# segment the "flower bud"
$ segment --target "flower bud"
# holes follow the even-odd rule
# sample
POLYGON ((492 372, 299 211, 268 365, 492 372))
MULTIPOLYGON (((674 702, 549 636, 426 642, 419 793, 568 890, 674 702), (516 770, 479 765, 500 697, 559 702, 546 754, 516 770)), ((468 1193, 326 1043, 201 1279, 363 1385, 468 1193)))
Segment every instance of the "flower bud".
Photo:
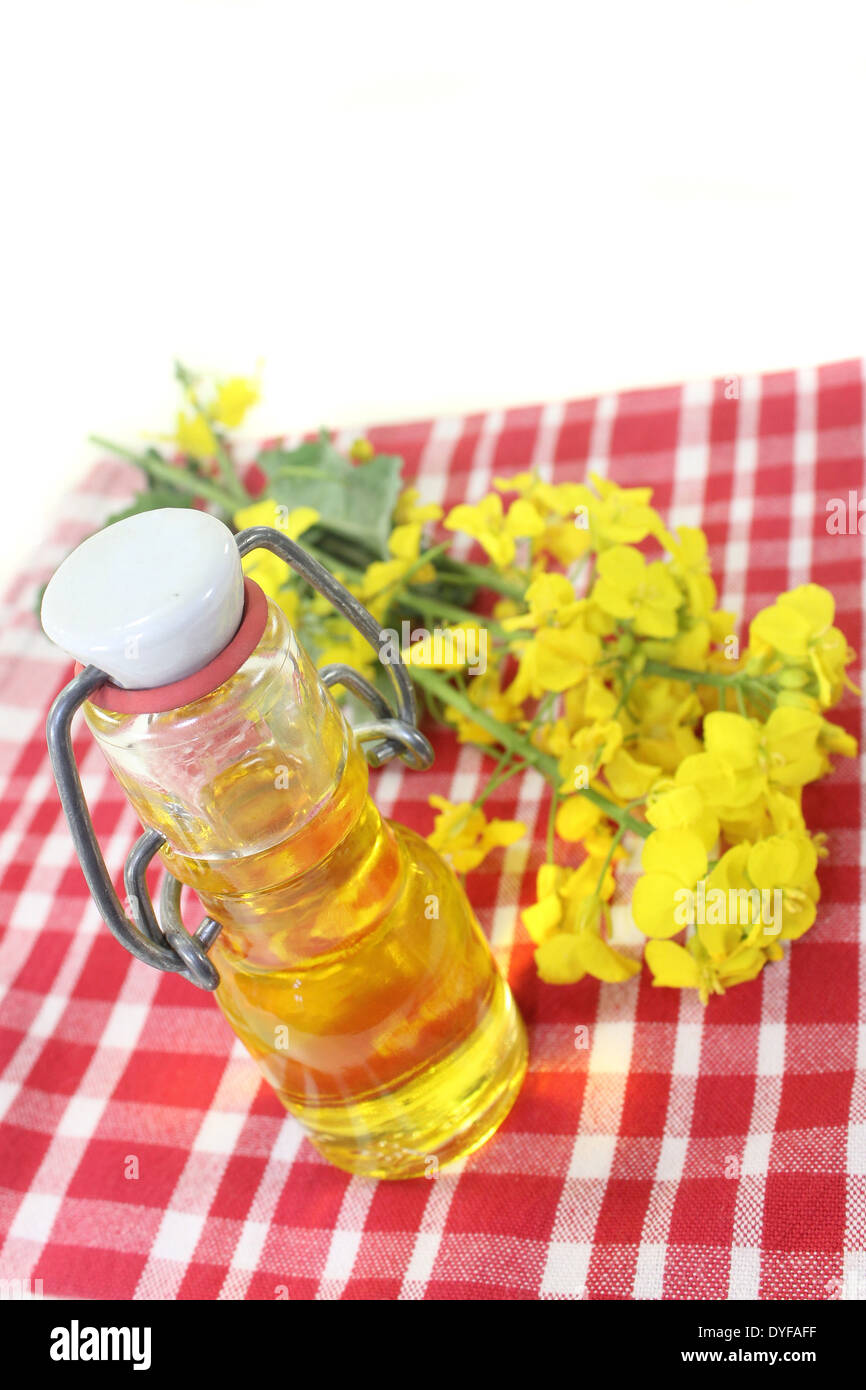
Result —
POLYGON ((782 688, 788 690, 799 690, 809 683, 810 677, 809 673, 802 668, 794 667, 786 667, 776 677, 777 684, 782 688))
POLYGON ((817 710, 818 704, 814 697, 805 694, 800 691, 790 690, 782 690, 778 695, 776 701, 777 707, 797 707, 812 710, 817 710))

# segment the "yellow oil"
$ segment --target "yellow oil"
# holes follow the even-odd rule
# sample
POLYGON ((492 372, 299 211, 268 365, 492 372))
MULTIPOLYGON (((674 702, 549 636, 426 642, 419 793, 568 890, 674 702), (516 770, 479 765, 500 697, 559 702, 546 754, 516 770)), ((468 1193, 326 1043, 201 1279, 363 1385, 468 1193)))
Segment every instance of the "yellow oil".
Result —
MULTIPOLYGON (((210 954, 222 980, 216 994, 220 1008, 286 1106, 327 1160, 353 1173, 382 1178, 433 1176, 440 1165, 475 1150, 496 1130, 516 1097, 527 1062, 524 1024, 453 871, 423 839, 405 827, 383 820, 368 793, 368 765, 353 739, 346 741, 342 719, 324 720, 322 757, 339 769, 331 794, 301 817, 286 815, 305 800, 303 768, 276 766, 267 754, 222 771, 208 789, 210 820, 267 849, 215 858, 166 848, 162 856, 171 873, 195 890, 208 913, 224 926, 210 954), (294 829, 280 840, 278 827, 291 823, 294 829)), ((168 830, 172 815, 171 800, 124 778, 125 789, 146 825, 168 830)))

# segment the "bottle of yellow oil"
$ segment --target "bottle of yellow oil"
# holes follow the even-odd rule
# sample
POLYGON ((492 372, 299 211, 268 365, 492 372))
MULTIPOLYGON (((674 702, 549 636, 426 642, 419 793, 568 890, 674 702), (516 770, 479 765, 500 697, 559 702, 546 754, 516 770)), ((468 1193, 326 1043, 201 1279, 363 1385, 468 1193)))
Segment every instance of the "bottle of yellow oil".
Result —
POLYGON ((242 575, 238 546, 225 526, 201 512, 167 509, 123 520, 88 540, 64 562, 46 590, 42 617, 47 635, 106 679, 91 687, 83 709, 89 726, 142 825, 162 838, 159 853, 174 879, 194 890, 219 933, 209 949, 219 1007, 285 1105, 326 1159, 353 1173, 385 1179, 430 1175, 443 1163, 475 1150, 494 1132, 514 1102, 526 1068, 525 1028, 460 884, 440 856, 415 832, 382 818, 368 792, 368 763, 350 727, 300 645, 282 610, 242 575))

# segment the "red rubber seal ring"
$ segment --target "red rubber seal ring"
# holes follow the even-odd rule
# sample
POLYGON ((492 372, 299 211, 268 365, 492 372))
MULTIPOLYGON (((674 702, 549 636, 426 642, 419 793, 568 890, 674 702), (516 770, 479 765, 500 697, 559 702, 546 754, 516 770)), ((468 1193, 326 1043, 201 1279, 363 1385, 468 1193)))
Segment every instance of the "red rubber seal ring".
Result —
MULTIPOLYGON (((233 638, 212 661, 198 671, 183 679, 156 687, 130 690, 122 688, 109 681, 98 687, 88 698, 91 703, 110 712, 125 713, 162 713, 179 708, 211 694, 240 668, 261 640, 268 616, 268 600, 259 585, 245 576, 244 585, 244 606, 240 624, 233 638)), ((75 663, 76 676, 84 669, 82 663, 75 663)))

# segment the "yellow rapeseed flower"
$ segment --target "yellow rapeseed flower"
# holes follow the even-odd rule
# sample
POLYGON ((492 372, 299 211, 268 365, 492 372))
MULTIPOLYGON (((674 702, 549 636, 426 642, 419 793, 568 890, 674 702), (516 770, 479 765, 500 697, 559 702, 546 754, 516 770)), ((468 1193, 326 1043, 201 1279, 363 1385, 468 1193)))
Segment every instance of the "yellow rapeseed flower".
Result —
POLYGON ((451 509, 444 523, 446 529, 465 533, 478 541, 483 546, 495 567, 505 569, 513 563, 516 553, 516 539, 537 536, 544 528, 536 510, 526 501, 519 499, 513 503, 505 515, 502 500, 498 493, 490 493, 475 505, 461 504, 451 509))
POLYGON ((700 912, 693 906, 693 931, 683 946, 668 939, 684 926, 682 912, 673 915, 673 931, 669 914, 672 878, 691 889, 705 876, 706 866, 690 841, 688 867, 674 864, 677 832, 656 832, 645 844, 644 863, 651 871, 637 885, 633 907, 636 923, 654 939, 647 944, 646 958, 658 986, 697 988, 705 1004, 711 993, 723 993, 725 988, 755 978, 767 960, 781 958, 780 939, 800 937, 814 922, 819 889, 815 874, 818 852, 810 837, 800 830, 764 838, 753 844, 745 841, 727 850, 705 880, 700 912), (781 919, 776 915, 781 899, 781 919))
POLYGON ((598 575, 592 591, 592 599, 603 612, 620 621, 632 623, 635 634, 639 636, 666 638, 675 636, 678 629, 677 612, 683 602, 682 594, 670 573, 668 566, 661 562, 647 562, 642 554, 632 546, 618 545, 601 553, 598 559, 598 575))
POLYGON ((349 450, 349 455, 355 462, 362 463, 370 461, 375 455, 375 448, 371 441, 364 437, 360 437, 354 440, 349 450))
MULTIPOLYGON (((466 693, 471 704, 481 711, 485 712, 504 724, 514 725, 522 719, 522 704, 512 700, 508 692, 501 689, 499 668, 491 661, 485 671, 468 682, 466 693)), ((448 705, 445 709, 445 719, 456 728, 458 741, 487 745, 497 743, 496 737, 473 718, 457 707, 448 705)))
POLYGON ((722 817, 752 804, 770 788, 788 792, 820 777, 824 769, 824 760, 817 746, 822 724, 821 716, 811 710, 781 707, 772 712, 765 724, 732 712, 714 711, 704 719, 704 743, 708 755, 726 766, 734 775, 734 784, 719 807, 722 817))
POLYGON ((755 979, 768 959, 778 959, 781 953, 778 947, 770 947, 766 951, 742 941, 735 945, 729 954, 716 960, 711 959, 704 948, 700 936, 696 933, 683 945, 670 940, 651 940, 645 948, 645 959, 653 975, 653 985, 697 989, 702 1002, 706 1004, 711 994, 723 994, 726 988, 755 979))
POLYGON ((673 779, 660 780, 652 790, 646 810, 646 818, 655 829, 675 831, 692 831, 698 835, 707 851, 711 850, 719 835, 719 820, 707 805, 697 785, 680 780, 678 769, 673 779))
POLYGON ((657 677, 650 677, 635 682, 621 711, 626 738, 633 740, 635 757, 672 773, 684 758, 701 750, 701 744, 694 729, 703 712, 696 695, 681 683, 657 677))
POLYGON ((706 876, 708 864, 706 848, 698 834, 690 830, 656 830, 645 840, 642 851, 642 865, 645 872, 635 885, 632 900, 632 914, 635 922, 644 934, 654 938, 670 938, 684 928, 677 911, 683 890, 693 891, 698 881, 706 876))
POLYGON ((265 526, 278 530, 284 535, 293 540, 298 540, 300 536, 320 520, 320 513, 313 508, 305 506, 290 509, 272 499, 264 499, 253 503, 236 511, 233 518, 235 526, 240 530, 258 526, 265 526))
POLYGON ((560 787, 563 794, 584 789, 591 784, 600 768, 612 760, 620 747, 622 739, 622 727, 616 720, 587 724, 570 736, 567 746, 559 759, 560 787))
POLYGON ((252 379, 238 376, 229 378, 218 383, 216 388, 215 397, 210 413, 216 422, 228 429, 236 428, 242 423, 250 408, 260 400, 260 387, 258 382, 252 379))
POLYGON ((173 438, 178 450, 183 454, 202 462, 212 459, 216 453, 217 446, 214 435, 206 420, 196 413, 188 414, 181 411, 177 413, 175 431, 173 438))
MULTIPOLYGON (((258 548, 242 559, 243 572, 262 588, 265 593, 283 609, 293 626, 297 626, 300 615, 300 602, 296 590, 287 587, 292 572, 288 564, 270 551, 258 548)), ((319 513, 312 508, 300 507, 290 511, 271 499, 264 499, 237 510, 233 518, 235 526, 240 530, 256 526, 267 526, 278 530, 295 541, 319 520, 319 513)))
POLYGON ((581 541, 581 553, 595 551, 601 554, 612 547, 639 543, 651 535, 663 541, 666 535, 660 518, 649 504, 652 496, 652 488, 623 488, 614 482, 591 472, 590 479, 596 491, 581 483, 572 495, 575 514, 574 527, 581 541))
POLYGON ((394 519, 397 524, 416 523, 424 523, 441 519, 444 510, 436 503, 420 503, 419 498, 419 490, 411 486, 403 490, 398 499, 394 514, 394 519))
POLYGON ((821 707, 828 708, 837 702, 846 686, 859 694, 859 690, 846 677, 845 668, 855 657, 842 632, 834 626, 835 602, 832 593, 819 585, 807 584, 780 595, 776 602, 757 614, 750 625, 750 648, 757 656, 776 657, 784 665, 807 665, 815 675, 821 707))
MULTIPOLYGON (((748 918, 738 926, 751 944, 761 946, 778 939, 796 939, 814 924, 820 891, 816 873, 818 852, 809 835, 801 830, 766 837, 753 844, 745 841, 733 847, 721 859, 707 881, 707 892, 720 887, 727 895, 732 890, 741 895, 740 901, 748 910, 748 918), (769 920, 763 919, 764 900, 772 905, 775 889, 781 894, 782 922, 775 921, 772 909, 769 920), (752 890, 766 894, 760 900, 752 890)), ((703 931, 706 944, 711 927, 703 931)))
POLYGON ((573 588, 564 575, 545 574, 533 581, 526 593, 528 611, 504 619, 502 625, 509 631, 534 631, 533 637, 513 637, 510 648, 519 656, 518 670, 509 692, 514 701, 537 698, 547 693, 564 691, 582 681, 601 656, 601 644, 597 635, 586 627, 586 602, 576 598, 573 588))
POLYGON ((513 844, 525 834, 526 826, 516 821, 495 819, 488 821, 482 809, 467 802, 455 804, 438 795, 431 795, 428 799, 430 805, 439 812, 435 819, 433 831, 426 837, 429 844, 449 860, 457 873, 465 873, 477 867, 492 849, 513 844))
POLYGON ((502 493, 516 492, 537 511, 544 528, 532 538, 532 553, 535 558, 543 552, 550 554, 562 565, 568 567, 586 551, 586 532, 575 525, 575 514, 585 489, 581 484, 565 483, 554 484, 543 480, 533 471, 515 474, 510 478, 494 478, 494 487, 502 493))
POLYGON ((620 983, 640 973, 640 961, 628 958, 617 951, 594 930, 588 929, 577 932, 557 932, 540 945, 534 954, 539 977, 547 984, 569 984, 578 982, 587 975, 608 983, 620 983))
MULTIPOLYGON (((389 554, 394 558, 405 562, 406 571, 413 566, 420 556, 423 531, 423 522, 415 521, 395 525, 391 532, 388 541, 389 554)), ((430 583, 436 581, 436 571, 432 563, 428 562, 417 569, 413 569, 411 582, 419 584, 430 583)))
POLYGON ((503 627, 509 631, 536 629, 554 623, 560 626, 566 626, 587 608, 586 601, 578 600, 572 585, 565 575, 554 573, 543 573, 530 583, 525 594, 526 610, 503 620, 503 627))
POLYGON ((461 623, 441 628, 420 638, 401 654, 405 664, 430 670, 451 671, 461 670, 476 659, 481 650, 480 634, 487 631, 479 620, 467 619, 461 623))
POLYGON ((668 546, 673 558, 671 569, 682 584, 686 594, 689 612, 696 618, 705 619, 714 609, 717 598, 716 587, 710 575, 707 538, 704 532, 695 527, 678 527, 676 538, 668 541, 668 546))
MULTIPOLYGON (((587 974, 610 983, 622 982, 640 972, 640 963, 623 955, 612 947, 601 934, 601 923, 605 911, 601 897, 587 888, 588 881, 598 878, 601 864, 593 858, 576 870, 554 865, 543 865, 537 874, 536 903, 522 912, 522 918, 532 939, 537 943, 535 959, 540 978, 548 984, 575 984, 587 974)), ((603 893, 608 897, 613 890, 612 874, 603 893)))

